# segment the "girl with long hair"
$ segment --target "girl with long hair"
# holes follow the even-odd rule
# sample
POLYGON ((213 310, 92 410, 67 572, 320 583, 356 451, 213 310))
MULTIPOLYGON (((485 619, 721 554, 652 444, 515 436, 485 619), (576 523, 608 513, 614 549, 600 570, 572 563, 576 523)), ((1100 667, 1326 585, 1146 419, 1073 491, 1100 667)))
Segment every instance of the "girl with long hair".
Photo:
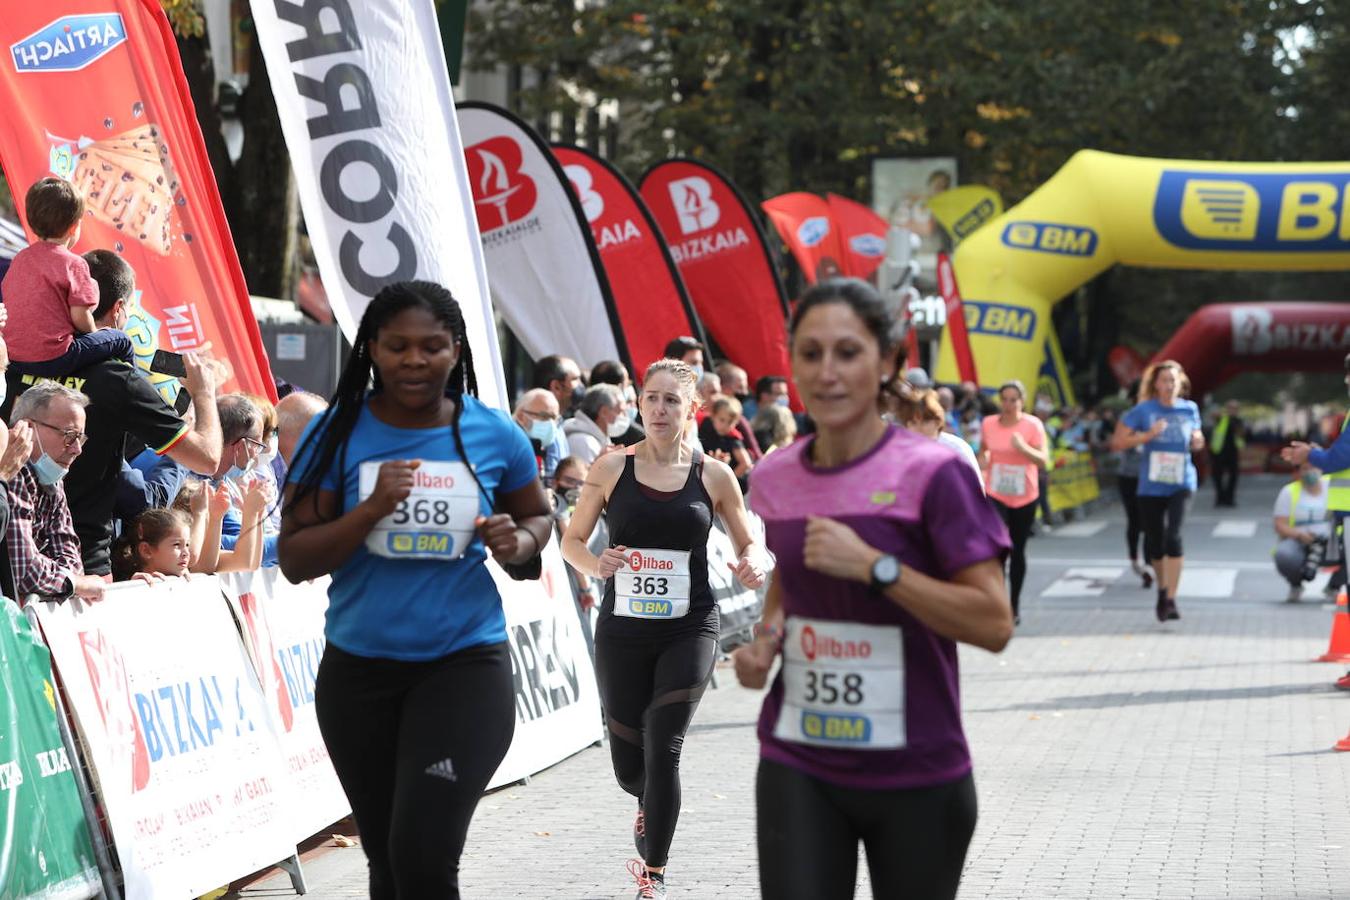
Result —
POLYGON ((1197 474, 1191 453, 1205 447, 1199 406, 1185 397, 1190 384, 1179 362, 1165 359, 1148 367, 1141 378, 1138 403, 1119 420, 1111 444, 1112 451, 1142 450, 1137 493, 1138 510, 1143 524, 1146 556, 1156 576, 1158 593, 1155 613, 1159 622, 1181 618, 1175 601, 1184 561, 1181 531, 1189 502, 1197 486, 1197 474))
POLYGON ((475 805, 510 745, 516 719, 512 675, 501 599, 486 563, 489 554, 504 566, 533 563, 550 534, 550 510, 526 434, 504 413, 479 401, 471 351, 461 308, 445 287, 415 280, 383 287, 366 308, 329 409, 317 417, 301 439, 285 492, 278 556, 283 573, 293 582, 331 574, 326 629, 327 645, 317 674, 316 707, 321 731, 363 837, 373 900, 415 897, 458 898, 458 862, 475 805))

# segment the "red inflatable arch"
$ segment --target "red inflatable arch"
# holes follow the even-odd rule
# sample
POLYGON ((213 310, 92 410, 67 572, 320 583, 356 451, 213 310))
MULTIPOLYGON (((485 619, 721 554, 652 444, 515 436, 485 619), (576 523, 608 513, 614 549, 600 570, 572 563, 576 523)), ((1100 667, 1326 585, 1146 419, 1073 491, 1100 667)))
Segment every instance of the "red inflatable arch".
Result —
POLYGON ((1153 359, 1174 359, 1181 363, 1192 381, 1191 398, 1200 398, 1242 372, 1342 371, 1344 358, 1350 351, 1350 303, 1272 302, 1267 303, 1229 303, 1206 305, 1191 316, 1153 359))

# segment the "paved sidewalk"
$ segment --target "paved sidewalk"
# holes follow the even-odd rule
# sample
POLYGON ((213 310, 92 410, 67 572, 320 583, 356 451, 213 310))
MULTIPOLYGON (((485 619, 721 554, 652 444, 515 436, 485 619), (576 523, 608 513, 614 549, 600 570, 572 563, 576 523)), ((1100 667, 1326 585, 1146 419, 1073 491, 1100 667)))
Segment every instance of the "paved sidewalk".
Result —
MULTIPOLYGON (((1040 595, 1078 560, 1110 561, 1122 555, 1121 531, 1112 507, 1099 514, 1110 526, 1089 538, 1034 538, 1021 630, 1002 656, 962 647, 965 718, 975 758, 981 814, 962 887, 965 898, 1350 898, 1350 754, 1333 754, 1331 744, 1350 730, 1350 698, 1329 686, 1344 669, 1308 661, 1325 648, 1332 609, 1319 601, 1286 605, 1280 582, 1268 568, 1271 482, 1244 484, 1243 509, 1214 514, 1203 497, 1187 531, 1189 563, 1210 572, 1231 566, 1235 585, 1228 597, 1181 597, 1182 621, 1160 626, 1152 617, 1153 596, 1128 575, 1108 581, 1099 596, 1040 595), (1245 518, 1261 523, 1254 538, 1207 538, 1217 520, 1245 518)), ((461 872, 465 897, 631 898, 624 862, 634 855, 629 837, 634 806, 614 783, 605 750, 594 747, 517 786, 486 796, 475 820, 461 872)), ((758 696, 740 689, 724 668, 721 689, 708 692, 686 743, 683 768, 684 809, 669 869, 672 897, 758 897, 752 799, 758 696)), ((365 897, 364 860, 360 849, 333 850, 305 864, 313 898, 365 897)), ((284 879, 274 879, 243 892, 246 897, 292 896, 284 879)), ((861 870, 859 897, 871 896, 861 870)))

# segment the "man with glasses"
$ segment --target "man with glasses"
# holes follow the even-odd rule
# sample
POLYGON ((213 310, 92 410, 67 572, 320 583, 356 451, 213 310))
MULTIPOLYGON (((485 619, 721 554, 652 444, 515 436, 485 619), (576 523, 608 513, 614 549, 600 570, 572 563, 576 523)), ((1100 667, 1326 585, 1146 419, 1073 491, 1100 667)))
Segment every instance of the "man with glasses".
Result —
MULTIPOLYGON (((222 431, 224 450, 212 480, 213 484, 226 483, 231 497, 231 507, 222 520, 221 548, 225 550, 234 550, 241 537, 243 497, 246 484, 257 477, 256 469, 261 455, 267 446, 263 439, 263 413, 252 400, 240 393, 220 395, 215 404, 222 431)), ((262 567, 277 566, 277 534, 264 536, 263 543, 262 567)), ((268 498, 268 508, 275 502, 275 498, 268 498)))
POLYGON ((537 388, 525 392, 517 401, 513 415, 514 420, 527 433, 539 464, 541 478, 546 485, 550 485, 558 464, 566 452, 566 442, 560 427, 560 406, 554 394, 546 388, 537 388))
POLYGON ((89 602, 103 599, 105 581, 96 575, 85 574, 79 539, 76 535, 62 481, 89 438, 85 432, 87 396, 53 382, 41 382, 19 397, 11 413, 11 425, 25 420, 33 427, 33 444, 29 462, 7 484, 11 516, 5 531, 7 554, 15 591, 20 600, 30 594, 64 599, 76 595, 89 602))

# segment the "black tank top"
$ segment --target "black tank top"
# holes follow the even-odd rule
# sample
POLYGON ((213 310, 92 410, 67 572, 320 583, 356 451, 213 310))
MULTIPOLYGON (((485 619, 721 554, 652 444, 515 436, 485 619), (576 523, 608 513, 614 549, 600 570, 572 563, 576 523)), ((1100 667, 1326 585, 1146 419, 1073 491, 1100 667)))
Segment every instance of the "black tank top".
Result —
POLYGON ((717 631, 718 615, 707 572, 707 542, 713 519, 714 505, 703 483, 703 453, 695 448, 685 484, 676 492, 660 492, 641 484, 636 478, 634 453, 627 454, 623 471, 612 492, 607 505, 606 519, 610 534, 610 546, 689 552, 690 597, 688 614, 676 619, 649 619, 615 615, 615 578, 607 581, 599 619, 608 630, 636 634, 667 633, 688 628, 717 631))

